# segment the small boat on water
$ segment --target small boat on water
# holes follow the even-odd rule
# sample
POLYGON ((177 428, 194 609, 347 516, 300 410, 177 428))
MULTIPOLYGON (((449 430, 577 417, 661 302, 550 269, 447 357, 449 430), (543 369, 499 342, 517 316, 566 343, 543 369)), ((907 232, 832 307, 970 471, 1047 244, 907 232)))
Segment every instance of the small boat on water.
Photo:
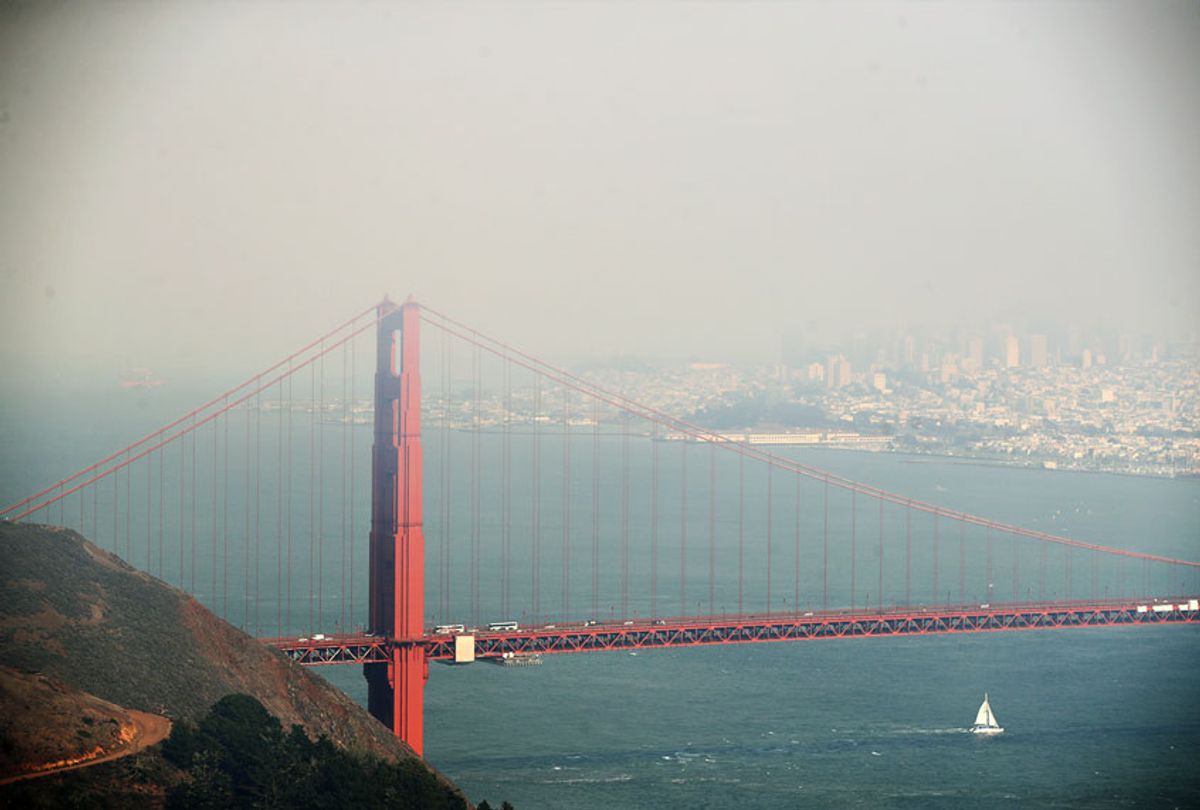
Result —
POLYGON ((976 734, 999 734, 1005 730, 999 725, 989 703, 987 694, 985 691, 985 697, 977 713, 974 724, 971 731, 976 734))

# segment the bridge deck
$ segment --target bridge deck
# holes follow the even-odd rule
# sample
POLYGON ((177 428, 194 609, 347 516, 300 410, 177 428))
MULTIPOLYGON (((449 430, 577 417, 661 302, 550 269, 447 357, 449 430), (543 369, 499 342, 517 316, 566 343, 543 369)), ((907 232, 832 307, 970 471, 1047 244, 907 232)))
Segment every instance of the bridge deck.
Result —
MULTIPOLYGON (((1200 624, 1200 614, 1193 601, 1186 598, 1160 602, 1086 602, 972 606, 934 606, 901 610, 824 612, 629 620, 614 622, 548 624, 505 631, 467 630, 473 636, 475 658, 500 658, 508 654, 540 654, 643 649, 832 638, 875 637, 1089 627, 1200 624)), ((360 634, 311 639, 261 639, 305 666, 386 661, 393 645, 423 644, 430 660, 453 661, 455 657, 455 635, 429 633, 419 638, 395 640, 360 634)))

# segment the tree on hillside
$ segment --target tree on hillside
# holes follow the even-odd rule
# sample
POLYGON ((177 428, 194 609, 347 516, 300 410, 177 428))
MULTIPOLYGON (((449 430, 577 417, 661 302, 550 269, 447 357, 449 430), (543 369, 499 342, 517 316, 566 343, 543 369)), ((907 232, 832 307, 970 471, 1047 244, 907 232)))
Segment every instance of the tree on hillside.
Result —
POLYGON ((395 763, 341 751, 324 736, 314 741, 297 725, 285 734, 278 720, 253 698, 246 695, 229 695, 217 702, 197 727, 184 722, 177 723, 163 748, 163 756, 186 773, 182 782, 168 792, 168 808, 327 808, 362 807, 430 809, 462 807, 462 800, 413 759, 395 763))

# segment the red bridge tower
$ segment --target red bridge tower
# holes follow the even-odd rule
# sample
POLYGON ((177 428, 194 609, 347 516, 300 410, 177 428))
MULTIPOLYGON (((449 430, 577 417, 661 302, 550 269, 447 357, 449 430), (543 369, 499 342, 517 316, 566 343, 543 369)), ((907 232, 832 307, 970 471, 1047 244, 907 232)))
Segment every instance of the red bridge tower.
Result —
POLYGON ((423 755, 423 707, 428 668, 425 650, 420 641, 424 628, 424 561, 422 455, 420 431, 419 306, 411 299, 399 307, 385 299, 379 306, 372 477, 372 513, 370 537, 369 631, 391 641, 390 662, 365 664, 369 711, 401 738, 419 755, 423 755), (396 335, 400 336, 398 368, 396 335))

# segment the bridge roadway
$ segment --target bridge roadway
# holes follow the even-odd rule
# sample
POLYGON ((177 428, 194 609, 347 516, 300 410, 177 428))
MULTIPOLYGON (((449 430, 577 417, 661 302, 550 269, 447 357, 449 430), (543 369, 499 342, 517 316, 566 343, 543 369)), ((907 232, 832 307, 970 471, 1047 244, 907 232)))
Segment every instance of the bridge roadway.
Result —
MULTIPOLYGON (((1200 624, 1196 600, 1187 597, 1146 601, 1089 601, 916 607, 901 609, 821 611, 814 612, 638 619, 624 621, 551 623, 500 631, 466 629, 465 635, 473 635, 475 659, 498 659, 509 653, 519 655, 643 649, 832 638, 876 637, 1090 627, 1200 624)), ((385 662, 393 645, 424 645, 428 660, 454 662, 457 634, 428 632, 419 638, 393 640, 361 633, 309 638, 260 638, 302 665, 320 665, 385 662)))

